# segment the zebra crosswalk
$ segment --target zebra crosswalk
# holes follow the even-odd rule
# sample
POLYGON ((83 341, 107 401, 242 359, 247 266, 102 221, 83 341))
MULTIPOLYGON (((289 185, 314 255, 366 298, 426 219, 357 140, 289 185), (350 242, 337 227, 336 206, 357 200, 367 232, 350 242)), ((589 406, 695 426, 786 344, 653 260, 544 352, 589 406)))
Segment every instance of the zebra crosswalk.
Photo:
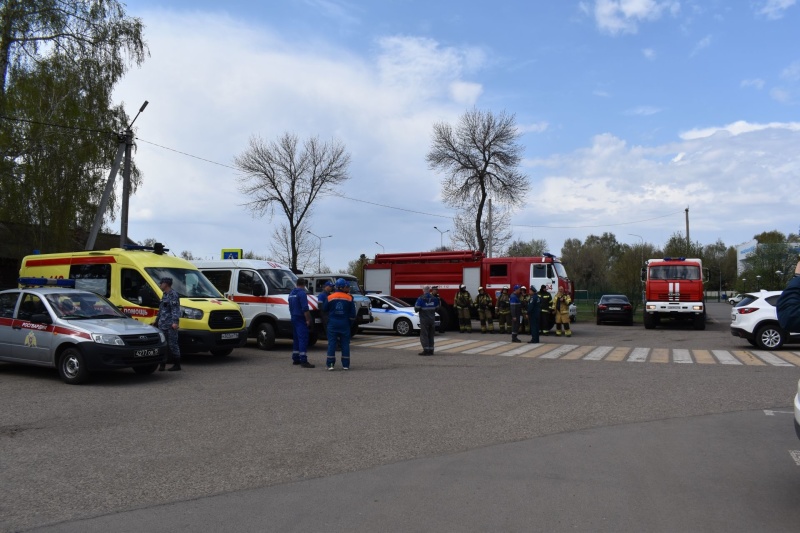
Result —
MULTIPOLYGON (((487 355, 492 356, 546 359, 666 364, 667 363, 683 364, 768 366, 785 367, 800 367, 800 351, 790 351, 786 350, 770 351, 753 349, 747 350, 701 349, 598 346, 554 343, 523 344, 504 341, 467 340, 443 336, 436 336, 436 354, 463 354, 481 356, 487 355)), ((399 338, 359 337, 353 338, 351 346, 356 347, 415 351, 420 349, 419 339, 399 338)))

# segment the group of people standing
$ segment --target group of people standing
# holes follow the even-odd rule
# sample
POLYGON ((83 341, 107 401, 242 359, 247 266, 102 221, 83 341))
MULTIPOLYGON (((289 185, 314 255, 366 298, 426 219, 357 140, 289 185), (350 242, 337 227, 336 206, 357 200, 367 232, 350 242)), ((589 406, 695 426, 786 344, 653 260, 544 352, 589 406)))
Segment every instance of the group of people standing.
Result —
POLYGON ((476 307, 481 328, 481 333, 495 333, 493 311, 498 321, 498 330, 501 334, 512 333, 512 342, 520 342, 517 336, 521 333, 531 333, 532 338, 531 342, 538 342, 539 334, 549 335, 551 315, 556 325, 556 335, 571 336, 569 313, 571 299, 560 286, 554 298, 547 290, 546 286, 542 285, 539 291, 529 293, 526 286, 514 285, 509 295, 509 287, 503 287, 494 306, 492 297, 480 286, 474 302, 465 285, 460 285, 459 290, 454 299, 454 305, 459 321, 459 332, 464 333, 472 333, 471 309, 476 307))
MULTIPOLYGON (((346 280, 339 278, 335 283, 327 282, 322 292, 317 296, 323 326, 328 340, 326 363, 327 370, 334 371, 336 361, 336 348, 340 349, 340 363, 343 370, 350 370, 350 340, 352 327, 356 318, 356 309, 352 297, 349 293, 350 287, 346 280)), ((308 362, 307 351, 312 319, 309 309, 305 279, 299 278, 296 287, 291 292, 288 299, 293 331, 293 345, 292 358, 293 364, 305 368, 315 368, 315 364, 308 362)))

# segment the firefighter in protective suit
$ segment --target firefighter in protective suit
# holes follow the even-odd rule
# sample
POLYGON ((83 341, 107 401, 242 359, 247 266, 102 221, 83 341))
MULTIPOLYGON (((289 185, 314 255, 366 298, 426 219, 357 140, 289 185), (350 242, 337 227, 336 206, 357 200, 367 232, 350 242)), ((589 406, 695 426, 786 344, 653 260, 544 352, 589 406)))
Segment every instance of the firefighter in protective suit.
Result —
POLYGON ((488 331, 490 334, 494 334, 492 309, 493 305, 492 299, 490 295, 486 294, 483 287, 479 287, 475 302, 478 312, 481 328, 481 333, 484 334, 487 332, 487 322, 488 324, 488 331))
POLYGON ((555 314, 555 318, 556 336, 560 336, 563 328, 565 336, 570 337, 572 333, 570 329, 569 310, 571 299, 569 295, 563 292, 563 290, 560 286, 551 305, 555 314))
POLYGON ((455 295, 454 303, 459 321, 459 331, 462 333, 472 333, 471 320, 471 308, 474 305, 470 294, 467 290, 465 285, 461 284, 459 288, 459 292, 455 295))
POLYGON ((498 327, 499 333, 503 334, 507 332, 511 332, 511 318, 510 297, 508 291, 508 287, 504 286, 497 300, 496 313, 498 317, 498 327))
POLYGON ((520 333, 529 333, 530 318, 527 311, 528 303, 530 299, 530 295, 527 290, 527 287, 521 285, 519 298, 521 303, 522 315, 520 325, 520 333))
POLYGON ((542 285, 538 293, 541 301, 540 326, 541 335, 549 335, 549 331, 551 327, 551 319, 553 311, 552 306, 552 296, 548 291, 546 285, 542 285))

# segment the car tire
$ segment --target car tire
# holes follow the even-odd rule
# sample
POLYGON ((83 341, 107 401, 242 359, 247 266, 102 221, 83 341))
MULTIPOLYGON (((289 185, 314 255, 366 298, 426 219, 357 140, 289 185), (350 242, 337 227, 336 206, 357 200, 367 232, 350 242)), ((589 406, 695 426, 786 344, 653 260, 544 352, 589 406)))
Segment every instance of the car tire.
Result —
POLYGON ((747 342, 751 345, 755 347, 759 346, 758 345, 755 340, 751 339, 747 339, 747 342))
POLYGON ((275 344, 275 331, 272 325, 267 322, 263 322, 257 326, 256 336, 256 340, 258 348, 264 350, 269 350, 273 348, 275 344))
POLYGON ((601 325, 601 321, 599 317, 596 320, 596 325, 601 325))
POLYGON ((230 355, 233 351, 233 348, 228 348, 226 349, 220 349, 210 350, 210 352, 213 356, 222 357, 230 355))
POLYGON ((633 326, 634 324, 633 318, 631 317, 624 323, 628 326, 633 326))
POLYGON ((760 327, 757 331, 755 341, 758 347, 768 350, 772 350, 780 348, 783 344, 785 337, 783 330, 779 326, 772 324, 768 324, 760 327))
POLYGON ((412 325, 410 321, 404 318, 399 318, 394 325, 394 329, 396 333, 402 336, 409 336, 413 333, 413 329, 412 325))
POLYGON ((79 349, 71 347, 63 351, 59 357, 58 368, 59 374, 62 380, 68 384, 80 384, 89 381, 89 373, 86 367, 84 359, 79 349))
POLYGON ((134 372, 139 375, 148 375, 154 373, 158 367, 158 363, 153 364, 141 366, 132 367, 134 372))

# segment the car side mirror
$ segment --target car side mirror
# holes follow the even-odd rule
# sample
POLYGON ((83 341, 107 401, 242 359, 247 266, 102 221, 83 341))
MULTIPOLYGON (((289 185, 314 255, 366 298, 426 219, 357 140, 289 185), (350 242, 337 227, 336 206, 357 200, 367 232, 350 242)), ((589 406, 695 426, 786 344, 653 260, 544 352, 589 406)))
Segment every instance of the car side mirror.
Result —
POLYGON ((37 323, 48 324, 52 324, 52 319, 49 314, 43 313, 36 313, 31 316, 31 322, 37 323))
POLYGON ((253 291, 253 295, 258 297, 263 296, 266 294, 266 290, 264 284, 259 281, 254 282, 253 291))

